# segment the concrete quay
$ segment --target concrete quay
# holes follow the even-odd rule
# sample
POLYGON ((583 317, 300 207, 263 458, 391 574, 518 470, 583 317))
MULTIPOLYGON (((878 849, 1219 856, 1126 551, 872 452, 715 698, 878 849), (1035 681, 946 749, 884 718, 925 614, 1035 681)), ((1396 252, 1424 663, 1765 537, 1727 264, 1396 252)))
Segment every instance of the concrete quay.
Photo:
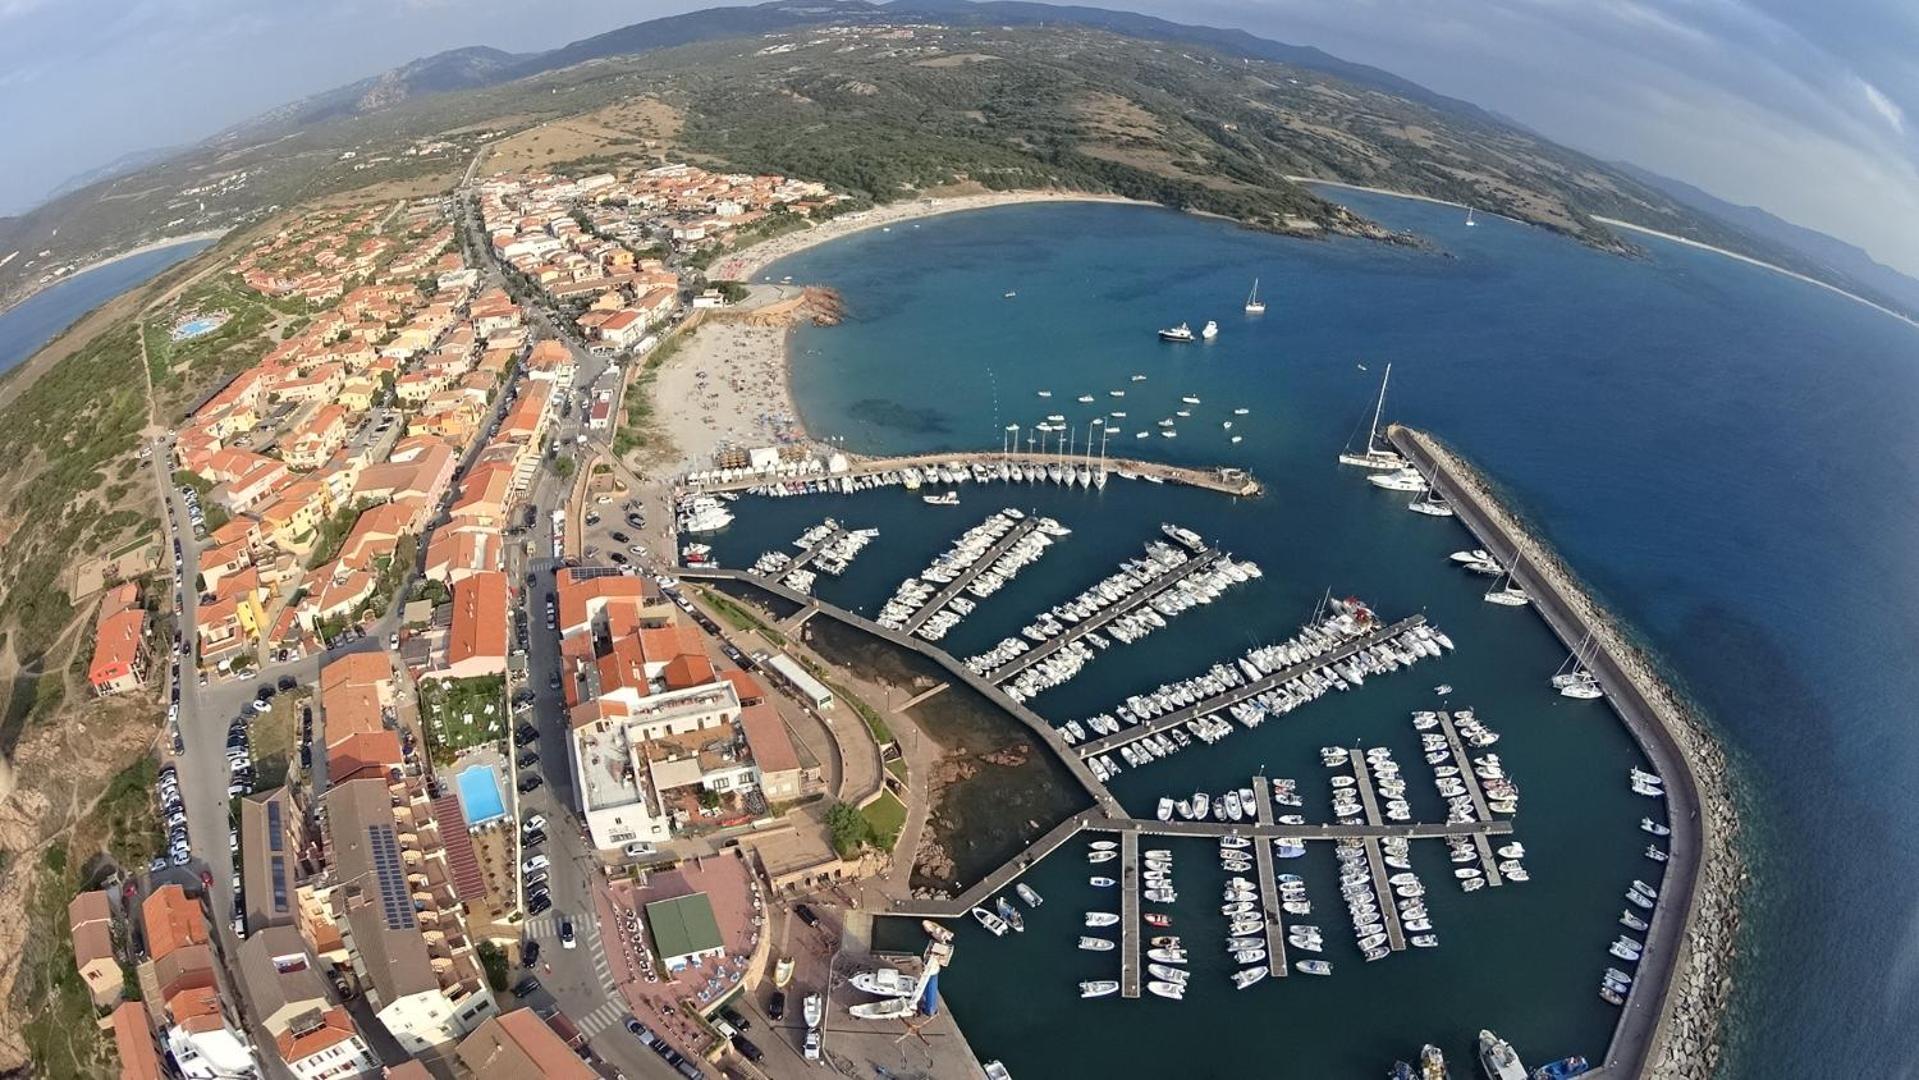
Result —
POLYGON ((1712 734, 1545 544, 1531 535, 1468 464, 1427 434, 1393 424, 1386 434, 1392 445, 1429 479, 1480 545, 1506 565, 1524 564, 1517 575, 1539 614, 1570 651, 1589 638, 1587 666, 1652 768, 1665 779, 1669 855, 1633 984, 1596 1077, 1704 1080, 1717 1069, 1723 1016, 1732 986, 1731 969, 1739 920, 1738 900, 1745 874, 1734 842, 1739 826, 1727 782, 1725 758, 1712 734))
POLYGON ((1336 648, 1252 682, 1246 683, 1225 692, 1121 730, 1113 734, 1077 744, 1070 749, 1082 759, 1088 759, 1185 723, 1189 720, 1225 709, 1236 703, 1258 696, 1305 673, 1340 661, 1380 641, 1393 638, 1424 623, 1424 615, 1414 615, 1386 627, 1354 638, 1336 648))
MULTIPOLYGON (((837 473, 820 472, 794 475, 758 474, 721 479, 683 479, 684 490, 697 493, 736 492, 778 483, 870 477, 910 468, 953 467, 1006 464, 1101 468, 1102 460, 1079 454, 987 451, 970 451, 886 457, 868 457, 843 454, 849 463, 846 471, 837 473)), ((1199 488, 1235 497, 1253 497, 1264 493, 1259 481, 1243 470, 1231 467, 1197 468, 1110 457, 1103 459, 1103 466, 1110 472, 1199 488)))

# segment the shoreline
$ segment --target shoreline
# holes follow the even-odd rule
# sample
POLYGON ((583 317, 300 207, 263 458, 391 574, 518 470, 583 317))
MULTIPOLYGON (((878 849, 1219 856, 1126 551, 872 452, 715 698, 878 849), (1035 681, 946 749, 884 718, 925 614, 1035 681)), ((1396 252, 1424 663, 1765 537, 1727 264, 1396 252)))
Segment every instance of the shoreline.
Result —
POLYGON ((51 280, 35 283, 0 307, 0 316, 42 292, 73 280, 83 275, 129 258, 168 248, 205 240, 217 240, 232 231, 231 227, 156 239, 114 254, 99 258, 51 280))
MULTIPOLYGON (((1695 827, 1698 831, 1696 860, 1690 880, 1662 879, 1660 907, 1652 914, 1654 934, 1647 935, 1648 958, 1656 949, 1670 956, 1663 992, 1649 1015, 1638 1011, 1637 993, 1653 974, 1644 964, 1615 1029, 1601 1070, 1668 1080, 1709 1080, 1720 1066, 1727 1046, 1727 1024, 1741 923, 1740 900, 1748 874, 1740 843, 1741 826, 1728 755, 1702 714, 1673 687, 1647 649, 1590 592, 1552 548, 1506 506, 1487 477, 1453 449, 1427 433, 1394 425, 1389 434, 1400 434, 1460 488, 1568 610, 1569 618, 1596 639, 1595 659, 1610 664, 1640 703, 1653 731, 1642 731, 1636 720, 1642 710, 1609 695, 1609 703, 1654 767, 1673 780, 1665 808, 1673 833, 1673 870, 1686 854, 1680 843, 1695 827), (1677 926, 1664 926, 1672 899, 1680 900, 1677 926), (1673 757, 1684 775, 1674 776, 1659 764, 1662 757, 1673 757), (1680 819, 1686 800, 1694 803, 1690 818, 1680 819)), ((1563 641, 1566 636, 1537 602, 1534 608, 1563 641)))
POLYGON ((1869 299, 1813 277, 1743 254, 1695 240, 1617 219, 1594 215, 1593 220, 1611 226, 1650 236, 1711 253, 1779 274, 1828 291, 1882 313, 1919 329, 1918 320, 1869 299))

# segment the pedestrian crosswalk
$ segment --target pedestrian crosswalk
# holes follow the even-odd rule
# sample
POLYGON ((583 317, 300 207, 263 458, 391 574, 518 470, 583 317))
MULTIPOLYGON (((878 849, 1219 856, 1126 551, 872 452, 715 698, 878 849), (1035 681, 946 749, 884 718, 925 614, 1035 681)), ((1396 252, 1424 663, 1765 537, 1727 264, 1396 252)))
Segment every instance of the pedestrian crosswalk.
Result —
POLYGON ((578 1020, 577 1026, 589 1039, 620 1022, 625 1013, 624 1003, 616 998, 604 1003, 578 1020))

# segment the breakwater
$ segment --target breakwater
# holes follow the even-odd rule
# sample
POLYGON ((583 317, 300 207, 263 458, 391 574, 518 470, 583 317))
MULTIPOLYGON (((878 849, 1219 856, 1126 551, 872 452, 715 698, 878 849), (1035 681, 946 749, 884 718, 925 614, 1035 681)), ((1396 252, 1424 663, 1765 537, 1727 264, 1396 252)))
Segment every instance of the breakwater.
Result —
POLYGON ((1387 437, 1452 505, 1459 520, 1505 565, 1516 566, 1515 577, 1533 597, 1533 606, 1570 651, 1591 635, 1589 666, 1638 745, 1666 781, 1671 857, 1646 939, 1646 951, 1600 1071, 1607 1077, 1647 1077, 1656 1080, 1706 1080, 1718 1069, 1738 931, 1740 895, 1748 879, 1737 846, 1739 826, 1725 754, 1701 717, 1661 676, 1654 661, 1584 589, 1570 569, 1499 500, 1489 483, 1465 461, 1428 434, 1394 424, 1387 437))

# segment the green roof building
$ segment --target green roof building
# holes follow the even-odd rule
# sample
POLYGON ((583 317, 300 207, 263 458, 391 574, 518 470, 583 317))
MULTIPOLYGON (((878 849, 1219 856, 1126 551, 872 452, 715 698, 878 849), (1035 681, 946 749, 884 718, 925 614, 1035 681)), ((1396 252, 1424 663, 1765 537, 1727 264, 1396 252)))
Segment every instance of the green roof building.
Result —
POLYGON ((704 891, 650 903, 645 906, 646 918, 652 933, 654 946, 668 971, 676 972, 684 967, 724 953, 723 942, 710 901, 704 891))

